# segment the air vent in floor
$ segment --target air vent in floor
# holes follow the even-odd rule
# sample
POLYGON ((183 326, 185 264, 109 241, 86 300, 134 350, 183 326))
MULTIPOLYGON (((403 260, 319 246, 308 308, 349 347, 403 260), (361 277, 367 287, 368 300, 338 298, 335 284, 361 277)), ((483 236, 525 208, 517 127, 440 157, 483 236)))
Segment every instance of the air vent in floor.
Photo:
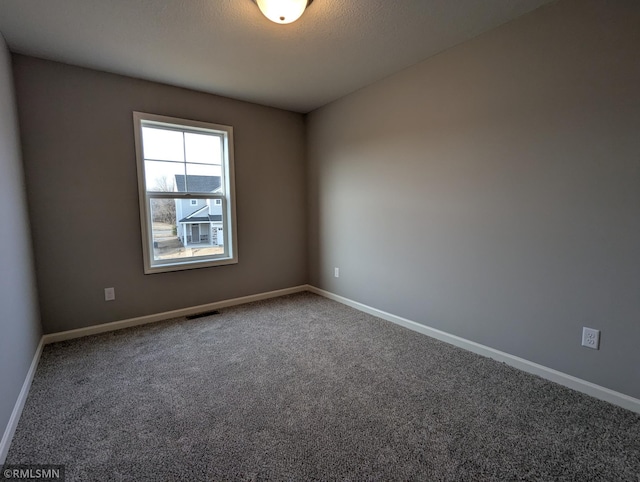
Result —
POLYGON ((213 315, 217 315, 221 313, 217 310, 212 310, 214 311, 209 311, 186 316, 186 319, 189 320, 200 318, 213 315))

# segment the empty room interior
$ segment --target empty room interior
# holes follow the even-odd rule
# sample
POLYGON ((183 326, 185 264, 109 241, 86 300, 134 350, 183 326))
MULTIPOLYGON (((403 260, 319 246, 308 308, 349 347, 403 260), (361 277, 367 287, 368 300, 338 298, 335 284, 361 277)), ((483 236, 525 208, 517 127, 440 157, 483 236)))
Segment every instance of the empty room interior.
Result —
POLYGON ((0 0, 0 461, 7 479, 89 480, 640 480, 640 3, 635 0, 359 0, 196 0, 192 1, 0 0))

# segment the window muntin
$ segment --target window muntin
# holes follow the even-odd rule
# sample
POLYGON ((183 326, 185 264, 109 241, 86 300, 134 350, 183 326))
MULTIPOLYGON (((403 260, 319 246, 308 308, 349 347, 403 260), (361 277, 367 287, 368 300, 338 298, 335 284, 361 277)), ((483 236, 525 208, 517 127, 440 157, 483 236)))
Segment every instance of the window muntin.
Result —
POLYGON ((145 274, 235 263, 237 259, 233 157, 232 127, 134 112, 134 119, 145 274))

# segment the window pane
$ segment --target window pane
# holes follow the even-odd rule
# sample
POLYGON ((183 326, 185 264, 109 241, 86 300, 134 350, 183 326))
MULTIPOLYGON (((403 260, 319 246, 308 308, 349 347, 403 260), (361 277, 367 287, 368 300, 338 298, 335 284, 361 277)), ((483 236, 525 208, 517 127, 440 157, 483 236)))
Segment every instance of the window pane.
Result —
POLYGON ((156 161, 144 161, 145 171, 146 187, 147 191, 162 192, 173 192, 177 191, 182 192, 186 191, 185 176, 185 164, 181 163, 156 161))
POLYGON ((202 164, 186 164, 187 179, 186 180, 188 192, 217 192, 215 193, 222 192, 221 186, 222 174, 221 166, 208 165, 202 164))
POLYGON ((215 207, 215 199, 197 199, 198 206, 191 206, 191 199, 150 199, 152 230, 152 249, 154 261, 183 260, 204 256, 221 256, 225 255, 222 217, 219 206, 215 207))
POLYGON ((183 133, 178 131, 148 127, 143 127, 142 130, 144 157, 145 159, 173 161, 180 162, 184 162, 184 156, 183 133))
POLYGON ((193 163, 202 163, 220 165, 222 164, 222 140, 220 136, 216 135, 212 135, 191 133, 185 133, 186 162, 193 163))

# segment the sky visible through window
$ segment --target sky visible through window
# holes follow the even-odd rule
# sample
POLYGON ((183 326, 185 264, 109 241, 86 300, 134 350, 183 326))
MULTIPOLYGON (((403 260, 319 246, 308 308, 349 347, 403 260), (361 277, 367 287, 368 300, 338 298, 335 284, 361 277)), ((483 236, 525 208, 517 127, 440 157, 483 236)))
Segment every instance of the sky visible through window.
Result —
POLYGON ((147 191, 175 191, 175 175, 222 176, 222 137, 215 134, 184 132, 160 128, 144 126, 142 130, 144 157, 145 161, 146 187, 147 191))

